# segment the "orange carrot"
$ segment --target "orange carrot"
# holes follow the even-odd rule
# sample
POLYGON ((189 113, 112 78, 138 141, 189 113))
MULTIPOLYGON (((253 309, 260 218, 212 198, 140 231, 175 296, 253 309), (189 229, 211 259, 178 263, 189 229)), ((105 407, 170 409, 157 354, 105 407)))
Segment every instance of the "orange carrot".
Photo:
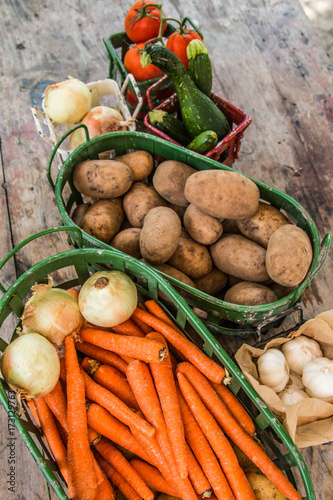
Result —
POLYGON ((151 326, 157 331, 161 333, 166 339, 169 342, 176 348, 211 380, 220 383, 223 379, 225 375, 224 369, 210 358, 194 344, 188 339, 180 334, 164 322, 147 312, 143 311, 137 307, 133 314, 134 315, 151 326))
POLYGON ((108 412, 106 409, 95 403, 91 403, 87 411, 88 422, 90 426, 103 436, 138 456, 144 460, 149 462, 149 457, 136 440, 127 426, 122 423, 108 412))
POLYGON ((202 374, 192 365, 188 362, 179 364, 177 371, 186 376, 193 386, 206 406, 223 430, 229 437, 257 466, 276 486, 285 496, 291 500, 301 500, 301 496, 283 473, 272 461, 261 447, 248 435, 231 414, 217 394, 207 378, 202 374))
POLYGON ((120 334, 131 336, 133 336, 144 337, 145 335, 139 327, 130 319, 129 319, 124 322, 116 326, 113 326, 112 329, 115 333, 120 334))
POLYGON ((34 418, 35 422, 39 428, 40 426, 41 428, 41 424, 39 419, 37 410, 35 404, 34 400, 27 400, 27 404, 34 418))
MULTIPOLYGON (((178 398, 170 357, 169 356, 161 362, 157 363, 150 363, 150 368, 158 395, 163 414, 168 436, 175 459, 180 477, 184 480, 188 475, 188 463, 184 428, 178 398)), ((167 344, 163 336, 159 333, 155 332, 151 332, 146 337, 159 341, 167 348, 167 344)))
POLYGON ((48 406, 58 421, 66 432, 68 433, 67 416, 67 407, 66 396, 59 380, 54 388, 49 394, 45 396, 45 400, 48 406))
POLYGON ((215 390, 231 413, 234 417, 249 435, 252 436, 255 432, 255 425, 251 417, 244 407, 241 403, 228 387, 224 384, 216 384, 213 382, 212 384, 215 390))
POLYGON ((203 498, 210 498, 212 493, 211 486, 206 476, 196 458, 188 444, 186 443, 187 454, 188 468, 188 475, 193 487, 198 495, 203 498))
POLYGON ((147 309, 150 313, 163 321, 183 336, 185 336, 183 332, 178 327, 164 311, 155 300, 150 300, 145 302, 145 305, 147 309))
POLYGON ((67 453, 69 481, 75 491, 76 496, 81 499, 90 500, 95 500, 97 493, 97 480, 93 465, 92 457, 88 438, 87 421, 85 403, 85 386, 77 356, 74 342, 71 336, 66 336, 65 341, 66 384, 67 396, 67 410, 68 440, 67 453))
POLYGON ((178 372, 177 376, 181 390, 190 409, 217 456, 221 464, 224 473, 234 495, 237 500, 255 500, 256 498, 244 472, 239 465, 236 455, 229 441, 224 434, 214 418, 202 402, 198 394, 182 372, 178 372))
POLYGON ((89 375, 85 373, 83 369, 81 368, 85 385, 87 398, 103 407, 124 424, 130 426, 135 426, 144 434, 151 436, 155 433, 155 429, 145 420, 141 418, 135 413, 124 403, 112 393, 91 379, 89 375))
POLYGON ((96 329, 88 328, 82 328, 80 331, 80 335, 83 341, 89 342, 103 348, 119 354, 141 359, 146 362, 157 362, 163 360, 167 354, 167 350, 159 342, 141 337, 137 337, 115 334, 96 329))
POLYGON ((67 291, 73 295, 74 295, 77 299, 79 295, 79 291, 74 288, 69 289, 67 291))
POLYGON ((136 471, 129 463, 126 459, 116 447, 110 441, 103 437, 100 442, 94 447, 124 478, 135 490, 144 500, 154 500, 154 495, 143 480, 136 471))
POLYGON ((94 381, 110 391, 114 394, 128 406, 136 411, 139 408, 136 400, 125 376, 112 366, 101 364, 91 358, 85 357, 80 365, 93 377, 94 381))
POLYGON ((169 483, 163 476, 158 469, 152 466, 141 460, 137 459, 133 459, 129 462, 133 467, 139 474, 149 487, 152 489, 168 495, 174 496, 179 498, 179 493, 169 483))
POLYGON ((140 329, 145 335, 154 329, 151 328, 151 327, 137 318, 135 317, 131 317, 131 319, 140 329))
POLYGON ((105 475, 102 483, 98 485, 98 490, 96 500, 114 500, 115 498, 115 493, 113 488, 109 480, 105 475))
POLYGON ((100 363, 105 364, 112 366, 125 375, 126 371, 127 364, 121 357, 114 353, 87 342, 76 342, 76 349, 86 355, 93 359, 100 362, 100 363))

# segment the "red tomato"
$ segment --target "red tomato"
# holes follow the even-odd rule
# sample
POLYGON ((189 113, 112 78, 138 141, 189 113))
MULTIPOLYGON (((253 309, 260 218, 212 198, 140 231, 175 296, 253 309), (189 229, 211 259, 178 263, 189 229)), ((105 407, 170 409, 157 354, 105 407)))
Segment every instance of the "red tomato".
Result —
MULTIPOLYGON (((145 4, 156 4, 156 2, 147 0, 139 0, 129 10, 125 18, 125 30, 128 37, 134 42, 144 42, 157 37, 159 33, 160 23, 160 13, 158 9, 152 6, 145 8, 145 4), (150 16, 146 16, 148 12, 150 16)), ((166 31, 167 24, 166 20, 163 25, 163 29, 162 34, 166 31)))
POLYGON ((177 55, 183 63, 187 70, 189 67, 189 62, 187 57, 186 52, 187 47, 191 40, 196 39, 202 40, 199 34, 195 31, 187 28, 184 34, 181 34, 177 31, 171 34, 167 40, 166 47, 177 55))
POLYGON ((144 48, 144 43, 139 43, 130 48, 126 53, 124 59, 124 65, 128 72, 133 74, 136 81, 143 81, 162 76, 164 72, 152 64, 150 64, 146 67, 142 67, 140 62, 141 54, 140 49, 144 48))

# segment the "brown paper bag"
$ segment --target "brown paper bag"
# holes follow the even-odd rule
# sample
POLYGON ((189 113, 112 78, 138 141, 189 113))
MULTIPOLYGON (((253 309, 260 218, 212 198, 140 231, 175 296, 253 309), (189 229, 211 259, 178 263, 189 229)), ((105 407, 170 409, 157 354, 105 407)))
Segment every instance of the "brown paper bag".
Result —
POLYGON ((333 405, 317 398, 307 398, 292 406, 285 406, 277 394, 270 388, 260 383, 255 360, 269 348, 278 348, 286 342, 300 335, 305 335, 317 341, 320 345, 324 356, 333 360, 333 309, 321 314, 306 322, 297 330, 291 333, 285 338, 276 338, 267 343, 264 349, 260 349, 244 344, 240 348, 236 353, 235 358, 244 375, 262 398, 281 421, 295 443, 300 448, 327 443, 333 440, 333 405))

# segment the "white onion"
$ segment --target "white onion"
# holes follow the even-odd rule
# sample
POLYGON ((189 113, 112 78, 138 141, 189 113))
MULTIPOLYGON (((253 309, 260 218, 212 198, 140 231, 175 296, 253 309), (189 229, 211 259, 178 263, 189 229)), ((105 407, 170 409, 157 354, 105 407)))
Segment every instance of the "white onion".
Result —
POLYGON ((111 327, 119 324, 129 319, 137 306, 137 290, 135 285, 131 279, 124 273, 120 271, 100 271, 91 276, 82 286, 79 295, 79 308, 84 318, 89 322, 97 326, 106 327, 111 327))
POLYGON ((36 333, 30 333, 21 335, 7 346, 1 358, 1 372, 4 379, 11 388, 17 392, 19 397, 27 398, 29 399, 44 396, 53 390, 59 378, 60 372, 60 364, 57 352, 54 346, 44 337, 36 333))
POLYGON ((91 94, 87 85, 79 80, 74 78, 68 78, 70 79, 48 86, 46 89, 43 104, 44 109, 49 118, 60 124, 74 124, 80 121, 88 111, 91 105, 91 94))

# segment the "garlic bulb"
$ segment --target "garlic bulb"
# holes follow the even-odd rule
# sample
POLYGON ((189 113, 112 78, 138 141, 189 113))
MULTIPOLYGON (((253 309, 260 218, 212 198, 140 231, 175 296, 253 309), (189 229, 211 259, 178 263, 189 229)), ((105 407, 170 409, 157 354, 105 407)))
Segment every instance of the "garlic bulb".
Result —
POLYGON ((286 362, 285 358, 283 354, 280 350, 272 348, 268 350, 258 358, 258 370, 260 379, 263 384, 271 388, 276 392, 281 392, 285 387, 288 382, 289 378, 289 368, 286 362))
POLYGON ((321 357, 308 362, 304 367, 302 379, 304 385, 308 392, 314 397, 322 399, 328 399, 333 398, 333 360, 323 357, 321 357))
POLYGON ((282 392, 278 394, 283 403, 287 406, 291 406, 306 398, 310 397, 304 390, 300 389, 295 389, 291 387, 286 387, 282 392))
POLYGON ((282 345, 282 351, 285 357, 287 362, 290 369, 299 375, 302 375, 304 366, 307 362, 320 357, 323 355, 318 342, 308 337, 300 335, 302 336, 296 337, 282 345))

